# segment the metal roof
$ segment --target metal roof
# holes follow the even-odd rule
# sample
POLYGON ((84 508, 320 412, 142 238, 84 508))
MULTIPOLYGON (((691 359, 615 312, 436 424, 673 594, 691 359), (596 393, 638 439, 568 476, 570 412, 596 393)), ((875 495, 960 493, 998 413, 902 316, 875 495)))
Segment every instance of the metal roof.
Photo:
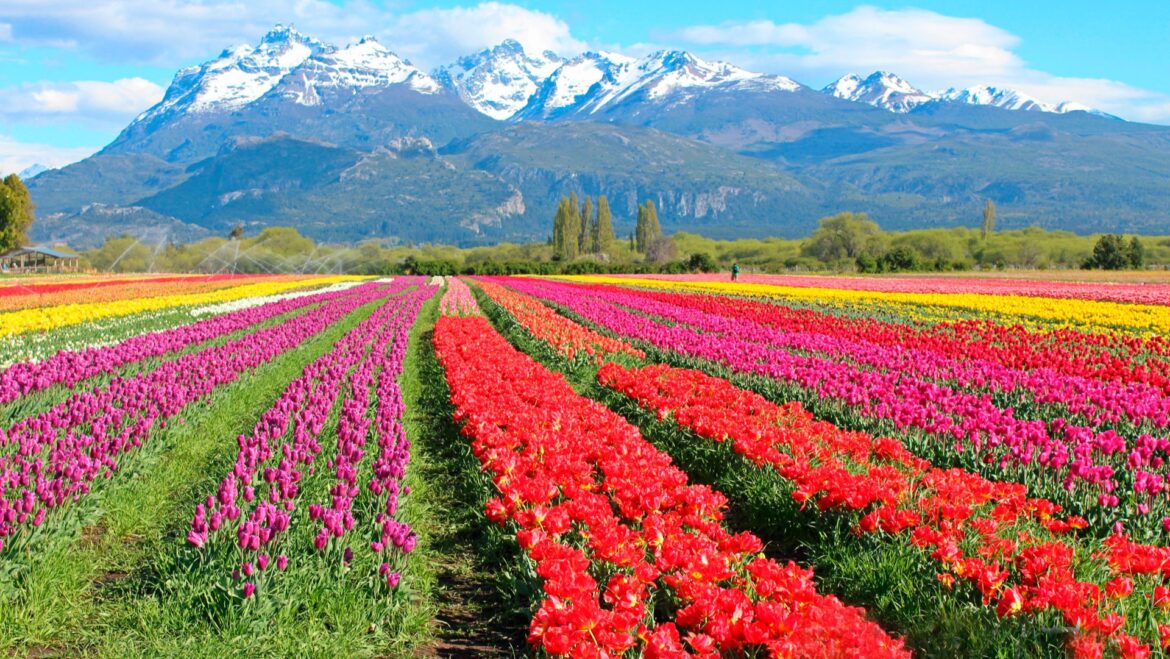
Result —
POLYGON ((0 258, 9 258, 19 256, 23 254, 41 254, 47 256, 66 259, 71 258, 78 258, 79 255, 41 246, 31 246, 16 249, 0 254, 0 258))

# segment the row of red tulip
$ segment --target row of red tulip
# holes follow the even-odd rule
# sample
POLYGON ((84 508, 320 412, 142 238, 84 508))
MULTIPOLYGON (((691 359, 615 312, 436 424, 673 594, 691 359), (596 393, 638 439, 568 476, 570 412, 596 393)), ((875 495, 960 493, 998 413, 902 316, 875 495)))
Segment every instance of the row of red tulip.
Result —
MULTIPOLYGON (((727 318, 626 294, 624 290, 585 290, 578 286, 519 279, 511 284, 515 289, 561 305, 621 336, 645 341, 665 350, 726 365, 736 371, 762 375, 814 391, 824 398, 845 403, 859 414, 891 420, 897 428, 918 428, 959 451, 975 449, 985 461, 1005 469, 1025 466, 1044 480, 1061 479, 1071 493, 1069 501, 1078 500, 1078 485, 1095 493, 1102 518, 1123 502, 1120 495, 1126 494, 1124 513, 1139 516, 1156 513, 1140 520, 1147 528, 1165 522, 1166 471, 1170 466, 1170 440, 1143 434, 1130 440, 1109 429, 1099 430, 1057 418, 1049 420, 1017 418, 1013 409, 997 407, 987 395, 968 392, 895 371, 877 371, 796 350, 771 347, 776 332, 748 323, 733 323, 727 318), (653 317, 669 317, 675 324, 656 321, 653 317)), ((817 342, 822 349, 832 351, 832 337, 817 342)))
POLYGON ((688 485, 686 475, 670 463, 670 458, 643 439, 636 428, 600 404, 576 394, 566 381, 510 346, 483 317, 441 317, 433 338, 464 433, 472 439, 474 451, 500 492, 488 505, 488 517, 501 523, 510 520, 517 529, 517 540, 533 561, 545 595, 529 629, 531 642, 553 656, 614 657, 636 652, 648 657, 714 657, 743 654, 753 647, 766 648, 772 656, 906 656, 902 644, 865 619, 863 612, 815 591, 810 571, 764 558, 759 539, 748 533, 733 535, 721 524, 726 498, 704 486, 688 485), (656 624, 654 601, 674 602, 656 624))
POLYGON ((516 293, 502 286, 486 281, 480 281, 476 284, 491 299, 511 314, 517 321, 537 338, 547 343, 570 360, 581 352, 597 359, 606 354, 619 353, 641 358, 645 356, 644 352, 633 347, 626 343, 593 331, 558 314, 553 310, 530 297, 516 293))
MULTIPOLYGON (((1138 545, 1117 534, 1101 544, 1078 540, 1072 532, 1085 527, 1085 519, 1059 516, 1060 507, 1047 500, 1030 498, 1024 485, 991 481, 960 469, 941 470, 914 456, 897 440, 842 430, 828 423, 814 420, 797 402, 780 406, 728 382, 699 372, 660 365, 629 369, 612 363, 601 366, 597 380, 657 414, 706 439, 730 442, 735 451, 758 466, 770 469, 791 486, 794 501, 852 515, 857 533, 895 535, 929 553, 942 571, 938 578, 949 585, 957 579, 971 582, 1001 616, 1056 609, 1073 630, 1071 645, 1082 651, 1112 643, 1126 656, 1140 655, 1144 644, 1123 629, 1128 611, 1131 631, 1140 630, 1147 617, 1168 621, 1163 607, 1169 604, 1170 548, 1138 545), (1084 558, 1095 547, 1096 559, 1084 558)), ((1170 624, 1158 624, 1159 642, 1170 641, 1170 624)))

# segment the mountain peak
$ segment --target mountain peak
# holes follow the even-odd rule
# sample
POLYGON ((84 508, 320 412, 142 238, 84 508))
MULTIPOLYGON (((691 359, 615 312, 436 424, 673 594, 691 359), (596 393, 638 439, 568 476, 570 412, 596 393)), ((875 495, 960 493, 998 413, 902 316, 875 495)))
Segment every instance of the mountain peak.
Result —
POLYGON ((863 79, 858 74, 847 74, 821 90, 825 93, 846 100, 865 103, 880 108, 895 112, 903 113, 932 100, 932 96, 921 91, 896 74, 886 71, 878 70, 863 79))
POLYGON ((518 41, 511 38, 507 38, 491 50, 495 51, 495 50, 520 54, 526 54, 522 44, 518 41))
POLYGON ((498 45, 458 59, 455 63, 435 70, 434 76, 440 84, 451 89, 469 105, 481 113, 498 120, 509 119, 523 108, 542 82, 549 78, 564 61, 549 50, 538 56, 529 55, 516 39, 506 39, 498 45))
POLYGON ((53 168, 38 163, 35 163, 21 170, 17 175, 23 180, 27 180, 53 168))
POLYGON ((295 29, 295 26, 282 24, 278 23, 272 28, 262 37, 261 41, 265 43, 273 43, 287 41, 305 41, 310 39, 295 29))
POLYGON ((243 45, 225 50, 219 57, 199 66, 185 68, 178 73, 161 102, 136 119, 135 124, 177 114, 234 111, 256 101, 273 90, 302 104, 313 105, 319 102, 318 91, 322 88, 383 86, 407 82, 416 92, 433 93, 440 89, 435 81, 387 49, 372 36, 365 36, 359 42, 340 49, 299 32, 294 27, 278 24, 266 33, 256 46, 243 45))

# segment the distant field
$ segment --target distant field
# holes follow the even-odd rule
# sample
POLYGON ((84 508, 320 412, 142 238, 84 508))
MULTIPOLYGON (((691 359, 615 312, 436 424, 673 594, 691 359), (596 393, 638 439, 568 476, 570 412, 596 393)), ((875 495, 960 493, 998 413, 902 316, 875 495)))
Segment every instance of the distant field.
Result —
POLYGON ((755 275, 501 277, 201 276, 36 277, 0 281, 0 650, 18 656, 703 657, 1106 656, 1157 654, 1170 631, 1170 274, 1060 271, 870 277, 755 275))

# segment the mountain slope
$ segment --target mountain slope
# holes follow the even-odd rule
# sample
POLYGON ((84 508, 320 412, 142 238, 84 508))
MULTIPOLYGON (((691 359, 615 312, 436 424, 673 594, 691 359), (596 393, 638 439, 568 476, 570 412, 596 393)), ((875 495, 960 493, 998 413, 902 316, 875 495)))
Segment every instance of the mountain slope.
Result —
POLYGON ((500 233, 505 220, 524 212, 523 204, 514 188, 487 173, 463 170, 437 155, 427 139, 403 139, 367 152, 280 136, 248 143, 196 165, 191 177, 182 183, 134 204, 160 214, 222 234, 239 222, 251 229, 288 224, 317 239, 349 241, 394 236, 407 240, 437 240, 461 244, 474 244, 485 231, 500 233))
POLYGON ((522 123, 453 144, 443 152, 465 167, 487 171, 520 190, 526 202, 525 220, 535 236, 544 235, 561 194, 608 195, 619 231, 632 229, 637 205, 647 198, 655 199, 665 227, 699 231, 721 237, 750 234, 798 235, 811 227, 818 211, 818 192, 793 175, 762 162, 672 134, 656 130, 591 122, 556 124, 522 123))

